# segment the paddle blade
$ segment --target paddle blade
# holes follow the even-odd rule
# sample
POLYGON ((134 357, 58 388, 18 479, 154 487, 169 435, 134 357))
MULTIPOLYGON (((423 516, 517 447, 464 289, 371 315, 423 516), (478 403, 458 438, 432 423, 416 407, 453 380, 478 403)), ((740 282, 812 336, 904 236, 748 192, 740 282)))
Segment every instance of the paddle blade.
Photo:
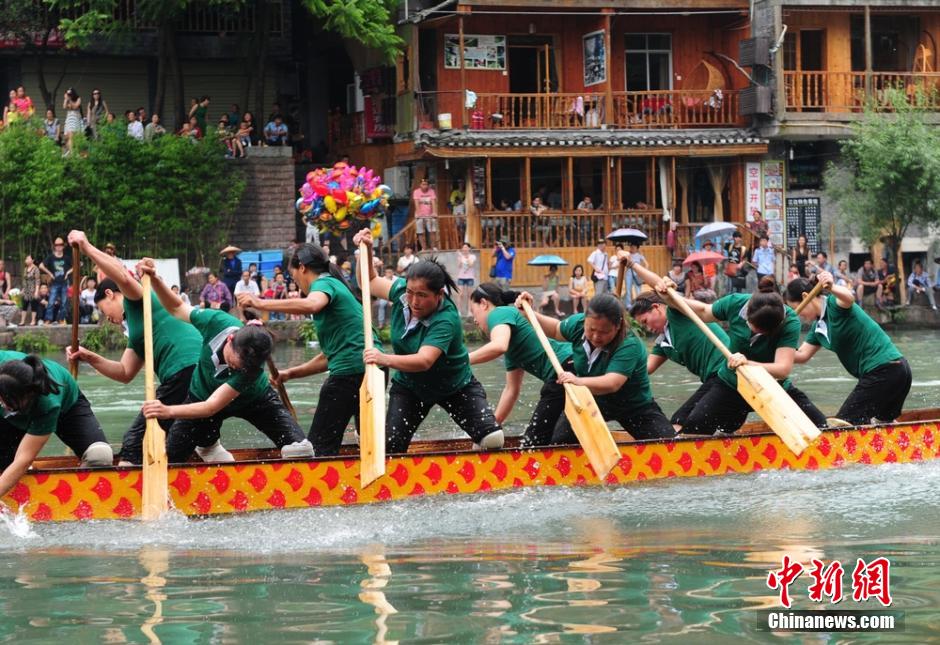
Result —
POLYGON ((598 478, 603 480, 610 471, 620 460, 621 454, 602 415, 599 410, 592 394, 589 389, 583 386, 568 385, 566 391, 575 395, 576 401, 570 395, 566 396, 565 413, 598 478))
POLYGON ((762 367, 751 365, 744 365, 736 369, 737 377, 738 391, 765 422, 783 441, 792 452, 798 455, 821 434, 819 430, 773 377, 762 367))
POLYGON ((366 365, 364 377, 360 389, 360 418, 359 422, 360 436, 360 477, 362 490, 385 473, 385 380, 383 372, 376 365, 366 365))
POLYGON ((156 419, 147 419, 143 448, 143 456, 141 516, 144 521, 156 520, 168 510, 168 502, 167 498, 168 486, 167 456, 165 446, 165 432, 160 426, 156 419))

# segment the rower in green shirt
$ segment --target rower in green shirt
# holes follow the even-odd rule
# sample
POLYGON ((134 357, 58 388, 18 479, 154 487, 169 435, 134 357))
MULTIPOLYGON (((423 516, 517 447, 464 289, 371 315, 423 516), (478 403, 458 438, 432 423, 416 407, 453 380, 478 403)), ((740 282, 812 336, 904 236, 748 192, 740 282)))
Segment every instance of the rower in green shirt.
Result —
MULTIPOLYGON (((855 302, 855 295, 851 290, 836 285, 830 272, 821 272, 815 277, 831 292, 829 296, 819 295, 802 310, 799 318, 810 325, 810 330, 795 356, 795 363, 804 363, 810 360, 821 346, 835 352, 843 366, 858 382, 835 416, 854 425, 892 422, 901 414, 904 402, 911 388, 912 376, 909 364, 881 327, 855 302)), ((787 285, 786 296, 788 303, 795 307, 807 296, 813 286, 808 279, 795 279, 787 285)))
MULTIPOLYGON (((272 352, 273 342, 269 333, 258 324, 246 324, 226 312, 214 309, 196 309, 182 301, 157 275, 153 260, 146 258, 137 265, 138 272, 151 275, 153 290, 165 309, 177 319, 191 324, 201 336, 202 344, 186 400, 183 404, 167 405, 158 400, 146 401, 143 406, 144 417, 175 420, 167 434, 167 455, 171 464, 186 461, 197 446, 211 446, 219 440, 221 427, 225 419, 234 416, 244 419, 264 433, 280 450, 283 458, 313 457, 312 446, 269 383, 263 369, 272 352)), ((219 461, 233 461, 230 454, 219 461)))
POLYGON ((504 436, 487 401, 484 389, 471 373, 468 354, 463 338, 463 324, 449 294, 456 292, 456 285, 445 269, 435 259, 425 259, 409 266, 404 279, 391 280, 377 276, 372 261, 372 238, 368 227, 355 235, 354 244, 365 242, 369 257, 360 257, 360 262, 367 262, 370 274, 370 289, 373 296, 390 302, 391 343, 395 354, 387 354, 378 349, 365 350, 365 362, 396 370, 390 387, 386 423, 386 452, 401 453, 406 451, 415 432, 435 404, 444 408, 476 445, 485 450, 498 449, 503 446, 504 436))
MULTIPOLYGON (((264 300, 247 293, 238 294, 238 304, 242 307, 251 307, 259 310, 306 316, 312 315, 322 353, 306 363, 279 371, 279 383, 290 380, 328 371, 330 375, 320 389, 318 402, 308 435, 317 456, 331 456, 339 454, 344 432, 351 418, 355 417, 358 428, 359 420, 359 393, 364 373, 363 353, 364 349, 363 310, 361 302, 336 265, 330 262, 328 254, 318 245, 309 243, 298 247, 291 257, 288 266, 291 276, 302 292, 307 294, 305 298, 264 300)), ((374 335, 375 346, 381 347, 380 340, 374 335)))
MULTIPOLYGON (((90 258, 105 277, 99 284, 95 296, 95 303, 105 318, 113 324, 120 326, 126 324, 127 348, 119 360, 111 360, 81 346, 74 353, 69 346, 66 350, 67 358, 86 362, 104 376, 121 383, 130 383, 144 366, 143 288, 117 257, 102 251, 90 243, 83 231, 73 230, 68 235, 68 244, 78 244, 81 252, 90 258)), ((152 294, 155 375, 160 384, 156 391, 157 399, 168 405, 176 405, 185 401, 202 344, 202 338, 194 328, 170 315, 152 294)), ((146 426, 145 416, 140 412, 125 433, 121 448, 119 465, 138 465, 142 463, 142 447, 146 426)), ((209 446, 196 446, 196 453, 205 461, 229 461, 231 456, 218 441, 209 446)), ((160 419, 160 425, 167 431, 172 424, 172 419, 160 419)))
MULTIPOLYGON (((677 434, 652 396, 647 371, 647 354, 645 346, 629 329, 623 306, 615 296, 606 293, 595 296, 588 305, 586 313, 573 315, 562 321, 536 313, 539 324, 550 339, 569 342, 572 353, 573 372, 564 372, 557 380, 561 384, 570 383, 587 387, 594 395, 599 410, 607 421, 616 421, 636 439, 672 438, 677 434)), ((576 438, 566 417, 562 415, 554 430, 552 443, 577 443, 576 438)), ((532 296, 524 292, 519 298, 532 302, 532 296)))
MULTIPOLYGON (((518 399, 524 375, 527 372, 542 381, 540 397, 522 439, 522 446, 550 445, 555 425, 564 412, 565 400, 564 388, 557 381, 557 376, 541 345, 535 332, 520 311, 513 306, 504 306, 515 302, 518 293, 510 291, 503 291, 495 283, 483 283, 470 294, 470 311, 478 327, 489 336, 490 342, 470 353, 470 365, 488 362, 503 355, 506 372, 506 383, 496 409, 496 421, 502 425, 518 399)), ((566 371, 573 371, 572 352, 569 344, 550 340, 560 363, 566 371)))
MULTIPOLYGON (((743 423, 752 409, 738 392, 734 369, 743 364, 759 365, 780 382, 784 389, 816 426, 823 427, 827 424, 825 417, 806 395, 792 384, 789 378, 800 335, 800 322, 793 310, 785 306, 772 277, 766 276, 761 280, 758 294, 728 294, 710 305, 693 299, 685 300, 704 322, 726 321, 728 325, 729 348, 733 353, 731 359, 719 369, 718 376, 722 385, 712 388, 699 401, 695 411, 705 416, 702 422, 726 432, 736 432, 743 423)), ((655 291, 664 291, 667 283, 660 277, 653 284, 655 291)))
POLYGON ((0 445, 0 498, 6 495, 26 472, 54 432, 76 455, 81 455, 81 466, 113 466, 113 453, 88 401, 67 369, 52 360, 44 360, 37 356, 11 351, 0 351, 0 445))

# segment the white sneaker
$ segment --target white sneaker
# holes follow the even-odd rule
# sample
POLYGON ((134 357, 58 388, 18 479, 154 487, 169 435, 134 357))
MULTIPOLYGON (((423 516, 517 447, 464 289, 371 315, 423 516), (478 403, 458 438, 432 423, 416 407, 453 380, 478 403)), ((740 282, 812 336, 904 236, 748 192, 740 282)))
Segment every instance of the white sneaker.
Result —
POLYGON ((475 443, 473 445, 473 449, 478 451, 482 450, 484 451, 497 450, 502 448, 504 444, 504 434, 502 430, 498 430, 488 434, 481 440, 479 444, 475 443))
POLYGON ((235 461, 235 459, 231 452, 230 452, 221 445, 220 441, 217 441, 210 446, 204 447, 197 446, 195 449, 196 454, 205 462, 231 463, 235 461))
POLYGON ((81 463, 82 467, 109 467, 113 465, 113 451, 110 445, 104 442, 95 442, 88 447, 82 456, 81 463))
POLYGON ((286 445, 281 448, 281 455, 283 459, 287 459, 310 458, 314 457, 314 450, 310 441, 306 439, 286 445))

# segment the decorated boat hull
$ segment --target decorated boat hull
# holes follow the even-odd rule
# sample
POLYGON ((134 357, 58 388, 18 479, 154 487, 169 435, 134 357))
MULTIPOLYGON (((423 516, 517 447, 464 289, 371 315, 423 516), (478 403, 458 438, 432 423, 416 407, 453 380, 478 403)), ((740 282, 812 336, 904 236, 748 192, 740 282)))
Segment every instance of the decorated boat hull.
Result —
MULTIPOLYGON (((358 460, 354 451, 336 458, 290 461, 270 458, 274 451, 235 451, 239 462, 228 464, 182 464, 169 467, 169 490, 173 506, 185 515, 204 516, 282 509, 365 504, 441 494, 467 494, 539 486, 623 485, 641 481, 677 477, 697 477, 784 469, 815 470, 858 464, 906 463, 940 458, 940 410, 925 410, 906 414, 899 423, 824 431, 821 437, 797 458, 778 437, 759 426, 742 435, 725 438, 698 438, 620 443, 621 460, 601 483, 596 477, 583 451, 577 446, 522 450, 514 447, 487 453, 471 452, 469 442, 423 442, 412 447, 417 452, 388 458, 386 474, 365 489, 360 488, 358 460)), ((21 507, 32 521, 62 521, 125 519, 139 517, 141 497, 141 468, 86 469, 71 467, 68 458, 41 459, 2 501, 13 507, 21 507)))

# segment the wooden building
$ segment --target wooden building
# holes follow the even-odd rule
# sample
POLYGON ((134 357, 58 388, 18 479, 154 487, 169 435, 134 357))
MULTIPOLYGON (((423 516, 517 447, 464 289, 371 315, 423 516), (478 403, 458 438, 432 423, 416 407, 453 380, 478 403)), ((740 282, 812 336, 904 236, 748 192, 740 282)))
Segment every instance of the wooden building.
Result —
MULTIPOLYGON (((509 237, 517 249, 516 284, 536 284, 542 274, 524 265, 531 256, 550 251, 566 258, 570 264, 583 264, 599 238, 619 227, 641 228, 650 238, 645 253, 656 270, 665 271, 671 258, 688 250, 695 224, 723 220, 744 222, 746 209, 745 165, 766 155, 769 143, 750 129, 750 119, 740 116, 739 98, 750 83, 746 71, 737 66, 739 42, 752 36, 746 0, 669 0, 662 2, 527 0, 468 0, 413 10, 401 31, 408 45, 399 67, 395 157, 398 164, 411 166, 414 180, 427 175, 438 190, 439 212, 446 215, 448 194, 460 179, 467 185, 468 239, 474 247, 489 249, 499 237, 509 237), (529 209, 537 195, 549 210, 536 217, 529 209), (594 210, 577 209, 589 196, 594 210)), ((455 249, 462 242, 452 217, 442 217, 442 246, 455 249)), ((414 237, 413 222, 397 235, 398 242, 414 237)), ((491 254, 482 253, 484 276, 491 254)))

